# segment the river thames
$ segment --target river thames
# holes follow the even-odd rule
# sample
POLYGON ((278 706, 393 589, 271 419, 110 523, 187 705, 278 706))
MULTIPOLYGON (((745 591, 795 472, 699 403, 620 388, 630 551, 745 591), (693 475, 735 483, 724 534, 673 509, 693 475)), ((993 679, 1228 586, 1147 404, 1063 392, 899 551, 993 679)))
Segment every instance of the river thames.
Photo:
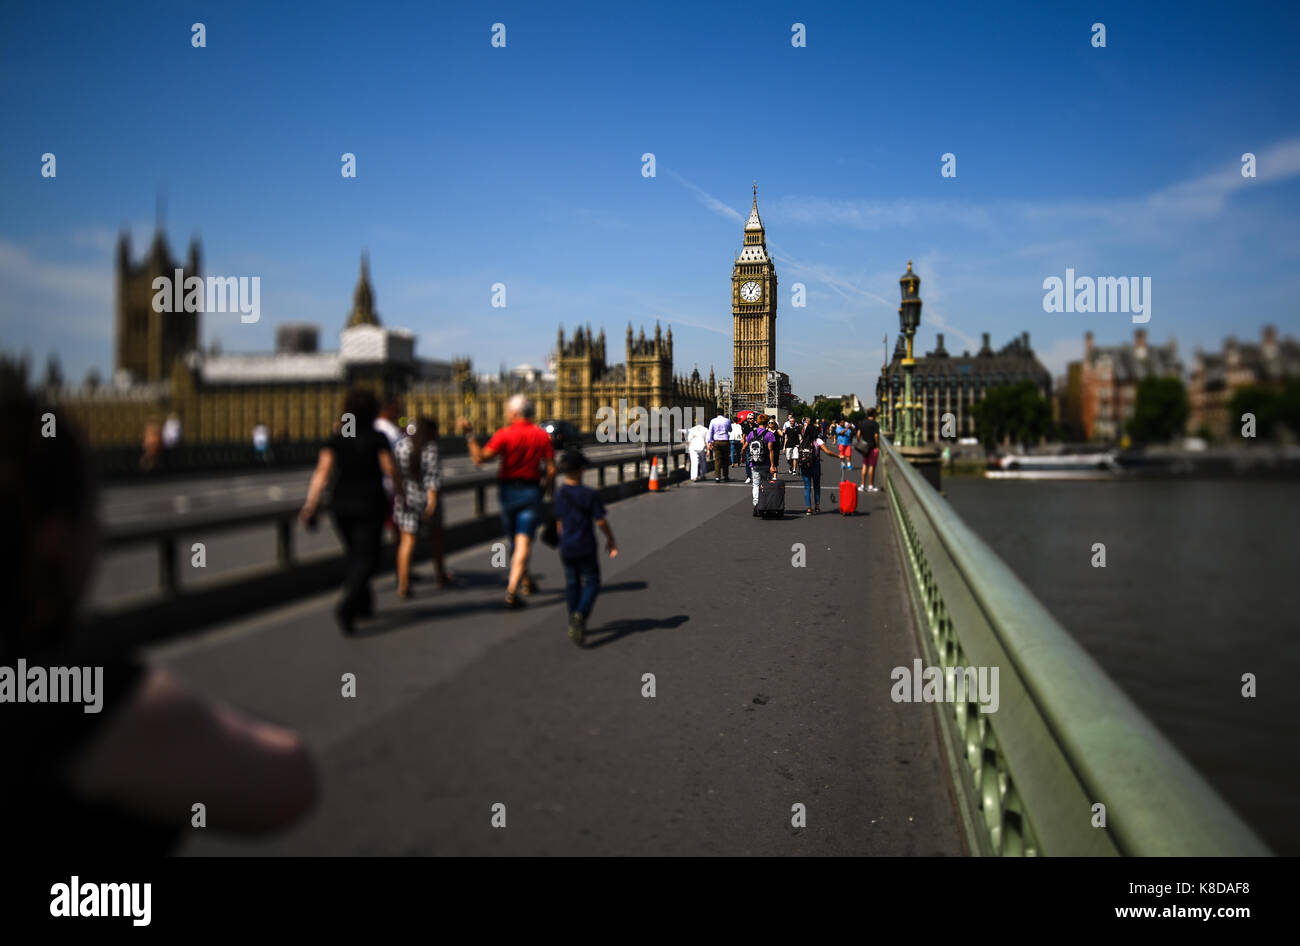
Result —
POLYGON ((964 520, 991 546, 1096 660, 1278 854, 1300 855, 1300 743, 1296 730, 1300 701, 1300 622, 1296 546, 1300 528, 1300 489, 1295 482, 1237 480, 1015 481, 951 477, 944 480, 944 495, 964 520), (1258 697, 1242 697, 1242 674, 1256 674, 1258 697), (1105 544, 1106 568, 1092 567, 1094 543, 1105 544))

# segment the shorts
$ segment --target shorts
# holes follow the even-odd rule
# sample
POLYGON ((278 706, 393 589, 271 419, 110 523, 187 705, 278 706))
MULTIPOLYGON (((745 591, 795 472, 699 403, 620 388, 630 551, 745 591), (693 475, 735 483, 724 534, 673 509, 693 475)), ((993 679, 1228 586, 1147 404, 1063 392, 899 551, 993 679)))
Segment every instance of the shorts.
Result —
POLYGON ((542 492, 539 484, 519 481, 504 481, 499 484, 500 513, 505 537, 512 539, 519 534, 533 539, 536 528, 540 525, 542 517, 542 492))
POLYGON ((799 451, 798 447, 787 447, 784 452, 787 459, 791 461, 797 461, 799 451))
POLYGON ((852 454, 852 446, 849 444, 838 444, 838 455, 840 459, 847 460, 851 460, 852 454))
POLYGON ((879 448, 874 447, 867 451, 863 452, 865 465, 868 467, 873 468, 877 465, 879 454, 879 448))

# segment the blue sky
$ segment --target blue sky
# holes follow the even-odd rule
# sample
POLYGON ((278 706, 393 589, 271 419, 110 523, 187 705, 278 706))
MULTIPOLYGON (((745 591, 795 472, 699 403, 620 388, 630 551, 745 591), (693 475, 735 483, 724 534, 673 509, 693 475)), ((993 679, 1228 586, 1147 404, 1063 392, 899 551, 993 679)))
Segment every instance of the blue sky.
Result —
POLYGON ((898 278, 910 258, 923 281, 922 351, 943 331, 949 351, 977 348, 986 330, 997 347, 1024 330, 1054 374, 1079 353, 1088 328, 1104 343, 1132 337, 1129 315, 1043 312, 1044 278, 1065 273, 1152 277, 1152 337, 1217 350, 1224 335, 1255 339, 1265 321, 1300 335, 1300 69, 1300 7, 1294 4, 813 4, 226 4, 9 4, 0 20, 0 114, 0 348, 30 351, 38 367, 55 350, 71 379, 112 367, 113 243, 120 227, 131 229, 137 256, 149 243, 158 184, 166 184, 168 236, 177 255, 197 232, 207 274, 261 276, 261 322, 244 326, 235 315, 204 315, 204 344, 216 336, 226 351, 268 350, 279 321, 318 322, 325 346, 337 346, 363 248, 368 250, 383 323, 415 331, 422 356, 471 355, 480 370, 545 359, 559 324, 605 326, 619 361, 625 325, 672 324, 679 370, 731 372, 730 274, 754 180, 779 276, 778 361, 799 395, 873 390, 885 336, 897 332, 898 278), (57 179, 40 177, 42 153, 57 154, 57 179), (357 154, 357 179, 340 177, 342 153, 357 154), (1257 155, 1258 178, 1240 176, 1242 152, 1257 155), (207 25, 207 48, 190 47, 191 23, 207 25), (807 285, 807 308, 790 306, 792 283, 807 285), (942 153, 956 154, 957 178, 940 176, 942 153), (494 282, 507 284, 507 308, 490 306, 494 282), (807 48, 791 47, 792 23, 806 24, 807 48), (1091 47, 1092 23, 1106 24, 1107 48, 1091 47), (506 24, 506 48, 490 46, 492 23, 506 24), (656 154, 657 177, 641 177, 642 153, 656 154))

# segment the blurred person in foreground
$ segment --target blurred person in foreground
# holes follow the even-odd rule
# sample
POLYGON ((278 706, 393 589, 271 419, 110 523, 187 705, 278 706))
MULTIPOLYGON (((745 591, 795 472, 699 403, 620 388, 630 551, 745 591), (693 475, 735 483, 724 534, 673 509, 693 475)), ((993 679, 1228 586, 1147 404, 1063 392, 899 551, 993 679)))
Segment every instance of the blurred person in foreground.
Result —
POLYGON ((485 445, 480 445, 467 418, 458 417, 457 430, 465 435, 470 456, 476 466, 499 457, 499 501, 504 534, 513 545, 505 605, 508 610, 525 607, 523 596, 534 594, 537 586, 527 572, 534 533, 542 518, 544 493, 552 489, 555 473, 554 448, 551 437, 534 422, 534 405, 525 395, 516 394, 506 404, 506 426, 497 430, 485 445))
POLYGON ((5 761, 0 776, 0 828, 7 850, 26 853, 95 854, 121 857, 159 855, 172 851, 192 824, 194 803, 205 804, 207 828, 255 835, 289 826, 314 805, 317 789, 316 771, 301 736, 291 730, 263 722, 191 692, 166 670, 149 666, 120 646, 84 633, 78 613, 94 572, 100 538, 95 489, 82 443, 69 424, 27 393, 25 379, 0 361, 0 525, 6 540, 0 547, 0 580, 7 610, 0 628, 0 750, 5 761))
POLYGON ((376 398, 368 389, 357 387, 348 392, 343 407, 343 423, 321 451, 299 519, 313 529, 322 495, 327 485, 333 480, 331 507, 336 530, 345 547, 346 562, 342 598, 335 611, 336 618, 345 635, 354 635, 356 618, 373 616, 373 599, 370 582, 380 559, 383 526, 389 513, 389 502, 383 479, 388 477, 400 493, 402 481, 387 439, 374 425, 378 410, 376 398))

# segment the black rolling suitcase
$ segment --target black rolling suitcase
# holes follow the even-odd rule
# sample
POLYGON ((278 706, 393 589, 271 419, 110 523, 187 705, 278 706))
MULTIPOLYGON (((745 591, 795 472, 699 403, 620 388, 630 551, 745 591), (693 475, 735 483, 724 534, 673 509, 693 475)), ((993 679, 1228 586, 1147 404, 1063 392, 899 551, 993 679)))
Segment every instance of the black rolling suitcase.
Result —
POLYGON ((785 483, 776 478, 760 484, 756 515, 762 518, 777 519, 783 518, 785 509, 785 483))

